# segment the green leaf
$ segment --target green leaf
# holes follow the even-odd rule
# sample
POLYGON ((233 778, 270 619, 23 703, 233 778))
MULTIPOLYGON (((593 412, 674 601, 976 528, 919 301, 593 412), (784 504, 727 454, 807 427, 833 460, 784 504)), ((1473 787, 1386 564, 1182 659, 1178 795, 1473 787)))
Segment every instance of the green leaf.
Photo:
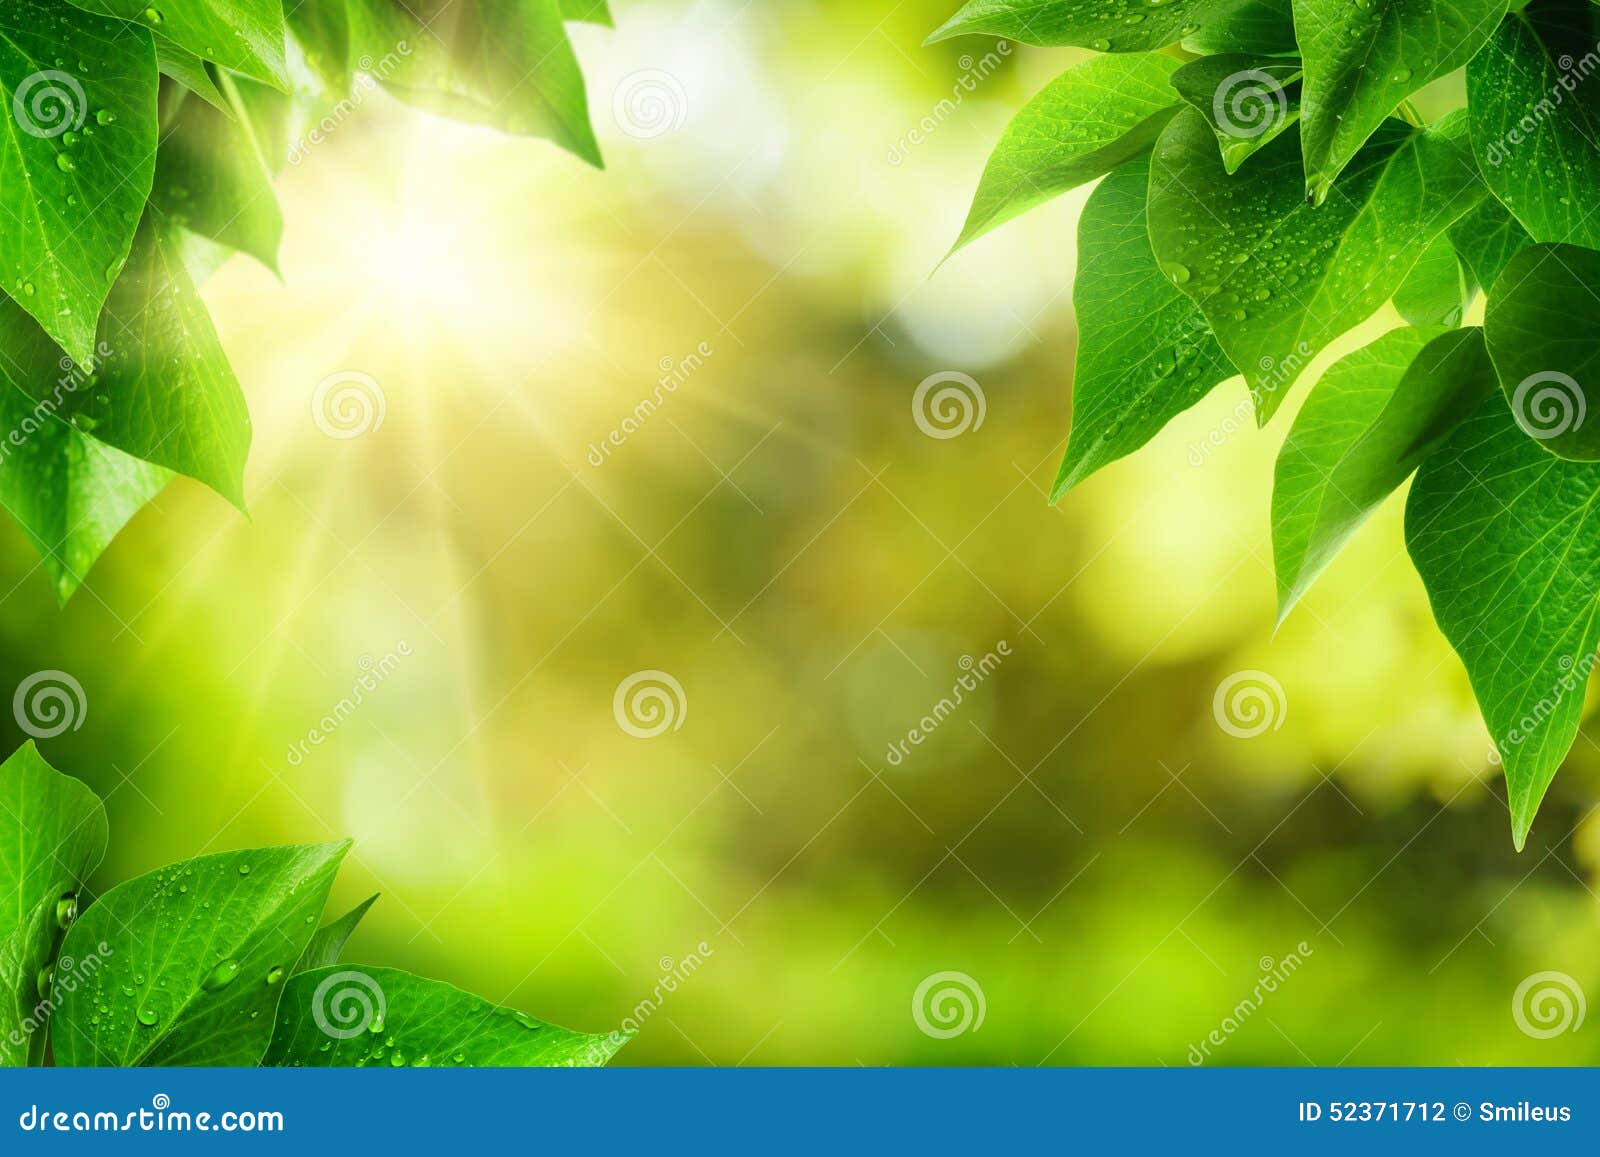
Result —
POLYGON ((1474 292, 1448 235, 1442 235, 1434 240, 1395 294, 1394 303, 1402 317, 1412 326, 1459 326, 1474 292))
POLYGON ((614 27, 614 21, 609 9, 608 0, 561 0, 561 7, 563 18, 569 21, 593 23, 608 27, 614 27))
POLYGON ((270 1048, 263 1063, 272 1066, 357 1067, 361 1066, 588 1067, 604 1065, 627 1040, 625 1033, 586 1035, 543 1023, 514 1010, 499 1007, 451 986, 392 968, 335 966, 296 975, 286 986, 270 1048))
POLYGON ((1408 548, 1429 595, 1438 624, 1462 660, 1505 769, 1514 843, 1521 850, 1545 792, 1576 736, 1583 711, 1585 686, 1600 638, 1600 517, 1600 465, 1568 462, 1545 452, 1531 439, 1521 436, 1503 397, 1495 393, 1423 464, 1412 487, 1406 514, 1408 548))
POLYGON ((286 94, 263 84, 242 77, 226 76, 222 82, 231 105, 245 122, 258 154, 269 173, 275 178, 289 162, 293 153, 291 137, 299 127, 298 120, 310 107, 303 92, 286 94))
POLYGON ((0 7, 0 92, 6 93, 0 136, 0 272, 4 287, 73 358, 87 363, 94 348, 96 323, 114 272, 126 258, 154 171, 158 74, 151 38, 147 32, 73 9, 58 0, 11 0, 0 7))
POLYGON ((1301 68, 1297 62, 1287 62, 1259 56, 1227 54, 1203 58, 1181 67, 1171 80, 1183 99, 1204 115, 1218 139, 1227 173, 1235 173, 1245 160, 1292 126, 1300 117, 1301 68))
POLYGON ((1158 5, 1146 0, 971 0, 928 38, 927 44, 967 34, 997 35, 1033 45, 1070 45, 1102 51, 1128 52, 1147 51, 1170 45, 1192 32, 1199 24, 1239 6, 1242 0, 1174 0, 1158 5))
POLYGON ((58 913, 67 915, 84 880, 103 857, 108 837, 107 817, 101 801, 84 783, 51 769, 30 741, 13 753, 0 767, 0 810, 14 833, 0 844, 0 896, 4 896, 4 916, 0 918, 0 986, 5 992, 0 1007, 0 1066, 40 1064, 45 1036, 42 1025, 48 1015, 41 975, 51 961, 60 928, 58 913))
POLYGON ((1026 211, 1106 173, 1132 157, 1148 151, 1177 108, 1177 96, 1169 82, 1179 63, 1157 53, 1093 57, 1052 81, 1011 120, 985 169, 966 222, 953 249, 957 249, 1026 211))
POLYGON ((1183 41, 1184 50, 1203 56, 1230 53, 1258 55, 1296 55, 1298 51, 1294 30, 1291 0, 1246 0, 1243 4, 1214 18, 1183 41))
POLYGON ((65 937, 61 954, 79 959, 102 943, 110 948, 102 967, 60 998, 51 1033, 54 1055, 60 1065, 256 1065, 266 1050, 289 971, 308 943, 336 872, 349 846, 348 842, 227 852, 182 862, 115 886, 81 915, 65 937))
POLYGON ((589 118, 584 82, 566 33, 558 0, 349 0, 352 56, 370 56, 385 87, 404 101, 462 120, 489 125, 512 134, 546 136, 597 167, 602 163, 589 118))
POLYGON ((1285 132, 1232 177, 1225 170, 1211 129, 1199 112, 1187 109, 1175 118, 1157 143, 1152 164, 1150 219, 1151 245, 1164 271, 1205 311, 1229 360, 1244 372, 1263 423, 1277 410, 1293 383, 1319 351, 1372 314, 1391 298, 1434 239, 1477 202, 1483 191, 1466 145, 1463 118, 1452 118, 1427 131, 1393 121, 1380 130, 1346 173, 1338 196, 1315 208, 1304 199, 1298 132, 1285 132))
POLYGON ((230 101, 232 115, 226 115, 203 101, 186 101, 164 129, 150 201, 166 225, 186 228, 230 248, 249 253, 276 273, 278 250, 283 232, 283 219, 272 185, 272 177, 248 109, 236 100, 230 101))
POLYGON ((1504 0, 1293 0, 1294 23, 1306 71, 1302 131, 1307 195, 1320 203, 1357 153, 1407 96, 1429 83, 1467 64, 1489 39, 1507 9, 1504 0))
POLYGON ((1296 419, 1277 462, 1272 507, 1272 520, 1280 622, 1353 534, 1408 477, 1449 432, 1467 418, 1496 387, 1480 329, 1455 330, 1431 327, 1397 329, 1335 363, 1317 384, 1296 419))
POLYGON ((1533 243, 1532 239, 1516 220, 1494 196, 1485 198, 1472 210, 1451 226, 1447 234, 1455 251, 1478 287, 1487 290, 1494 286, 1504 268, 1515 254, 1533 243))
POLYGON ((1590 57, 1600 39, 1600 9, 1589 3, 1568 3, 1563 0, 1537 0, 1502 23, 1491 44, 1467 69, 1467 84, 1473 144, 1487 183, 1537 242, 1566 242, 1600 249, 1600 220, 1593 217, 1593 191, 1600 183, 1600 100, 1591 76, 1572 67, 1590 57))
MULTIPOLYGON (((285 57, 285 30, 282 0, 172 0, 154 5, 147 0, 71 0, 79 8, 133 22, 154 30, 190 52, 223 67, 283 87, 287 84, 285 57)), ((312 3, 323 3, 327 0, 303 0, 312 3)))
POLYGON ((1079 269, 1073 292, 1079 335, 1073 391, 1072 436, 1051 498, 1054 502, 1095 471, 1147 444, 1175 415, 1195 404, 1221 381, 1236 374, 1216 342, 1201 310, 1165 278, 1151 251, 1147 228, 1148 161, 1141 157, 1112 172, 1092 193, 1079 222, 1079 269))
MULTIPOLYGON (((250 422, 243 395, 223 352, 207 312, 185 268, 174 236, 146 217, 127 266, 115 284, 101 320, 100 358, 90 385, 74 393, 63 410, 79 428, 123 452, 200 480, 243 509, 243 470, 251 439, 250 422)), ((18 383, 37 399, 46 382, 18 383)), ((0 334, 0 346, 11 344, 0 334)))
POLYGON ((231 116, 233 112, 201 59, 158 34, 154 38, 158 68, 161 74, 174 80, 188 92, 198 96, 216 108, 231 116))
POLYGON ((1563 458, 1589 461, 1600 460, 1600 338, 1600 303, 1595 287, 1600 285, 1600 252, 1573 246, 1540 244, 1520 251, 1507 265, 1488 304, 1485 323, 1489 349, 1517 425, 1544 449, 1563 458))
POLYGON ((7 384, 0 387, 0 421, 8 432, 0 445, 0 506, 19 524, 40 555, 59 602, 66 603, 126 523, 165 487, 171 476, 169 471, 125 454, 76 429, 7 384))
POLYGON ((311 70, 323 83, 331 95, 343 98, 351 84, 350 29, 346 3, 304 2, 286 5, 286 18, 289 32, 302 51, 311 70))
POLYGON ((319 929, 313 936, 292 970, 295 974, 336 964, 347 941, 367 911, 379 897, 374 894, 349 912, 319 929))
POLYGON ((0 504, 18 522, 39 551, 59 600, 64 604, 127 521, 168 483, 170 472, 119 452, 72 425, 70 419, 93 388, 95 361, 86 370, 70 360, 29 315, 10 300, 0 297, 0 430, 0 504))

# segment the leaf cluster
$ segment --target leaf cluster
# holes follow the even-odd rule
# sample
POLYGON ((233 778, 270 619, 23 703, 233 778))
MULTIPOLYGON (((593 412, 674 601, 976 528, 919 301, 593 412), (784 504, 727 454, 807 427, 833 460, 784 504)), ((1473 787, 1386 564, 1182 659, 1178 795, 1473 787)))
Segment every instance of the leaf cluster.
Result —
POLYGON ((85 784, 51 769, 30 742, 0 765, 0 808, 7 820, 0 851, 0 1065, 125 1066, 595 1066, 605 1064, 628 1037, 622 1032, 594 1035, 560 1029, 442 983, 392 968, 341 964, 342 949, 376 896, 335 920, 318 926, 335 875, 350 843, 252 849, 204 855, 117 884, 80 911, 83 883, 104 855, 109 830, 103 804, 85 784))
POLYGON ((1586 0, 983 0, 971 0, 930 38, 983 34, 1097 52, 1044 88, 1009 124, 985 169, 958 247, 1055 196, 1098 179, 1081 218, 1075 301, 1080 333, 1071 434, 1055 497, 1146 442, 1224 381, 1242 376, 1263 426, 1296 388, 1309 389, 1280 453, 1270 509, 1281 619, 1373 512, 1409 481, 1405 540, 1440 627, 1464 663, 1507 778, 1514 843, 1521 848, 1552 778, 1576 738, 1600 635, 1600 29, 1600 6, 1586 0), (1382 315, 1393 328, 1302 386, 1315 359, 1346 334, 1382 315), (1465 91, 1459 106, 1426 124, 1410 98, 1440 81, 1432 92, 1465 91))
POLYGON ((379 84, 406 103, 508 132, 546 137, 593 164, 600 164, 579 67, 565 32, 568 19, 611 24, 607 0, 49 0, 5 0, 0 15, 0 502, 38 549, 59 599, 66 601, 121 528, 178 473, 197 479, 243 510, 243 473, 252 435, 246 401, 195 286, 232 252, 243 252, 275 270, 284 223, 273 190, 274 177, 316 137, 316 127, 348 116, 355 87, 379 84))

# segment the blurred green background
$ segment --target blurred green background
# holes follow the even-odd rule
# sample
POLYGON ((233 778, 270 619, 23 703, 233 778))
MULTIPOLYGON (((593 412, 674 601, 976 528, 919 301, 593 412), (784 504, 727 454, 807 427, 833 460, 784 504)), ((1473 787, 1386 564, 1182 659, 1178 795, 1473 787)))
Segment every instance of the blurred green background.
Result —
POLYGON ((355 836, 334 907, 382 892, 349 958, 408 967, 576 1028, 614 1028, 704 941, 704 966, 650 1008, 623 1064, 1180 1064, 1293 952, 1300 966, 1209 1053, 1220 1064, 1567 1063, 1600 1061, 1595 1025, 1542 1040, 1519 1030, 1512 997, 1526 976, 1555 969, 1599 995, 1600 748, 1585 734, 1519 856, 1470 692, 1403 554, 1398 502, 1366 529, 1276 637, 1267 514, 1272 460, 1291 419, 1229 435, 1195 466, 1191 447, 1232 423, 1243 385, 1231 382, 1154 444, 1052 508, 1045 499, 1068 432, 1077 194, 1028 216, 931 273, 957 230, 987 151, 1012 113, 1077 54, 1019 48, 966 91, 992 41, 919 46, 954 1, 617 0, 618 31, 574 29, 610 171, 593 172, 553 149, 419 115, 377 95, 284 175, 284 281, 237 258, 205 287, 256 419, 248 522, 196 485, 180 482, 129 528, 64 614, 19 532, 0 533, 7 686, 44 667, 68 670, 86 689, 86 720, 42 750, 107 796, 114 838, 97 886, 206 850, 355 836), (984 423, 956 438, 929 438, 913 418, 917 384, 945 370, 971 374, 985 397, 984 423), (1236 739, 1212 715, 1218 683, 1239 670, 1267 671, 1283 689, 1276 731, 1236 739), (313 416, 319 382, 366 374, 383 393, 383 424, 356 438, 327 437, 313 416), (638 739, 613 714, 617 686, 637 671, 666 671, 684 690, 673 730, 638 739), (923 743, 892 764, 887 751, 1002 641, 1011 653, 923 743), (404 644, 412 651, 303 760, 290 752, 369 668, 404 644), (929 983, 957 972, 983 1023, 941 1034, 929 983), (675 371, 682 382, 596 467, 590 453, 675 371))

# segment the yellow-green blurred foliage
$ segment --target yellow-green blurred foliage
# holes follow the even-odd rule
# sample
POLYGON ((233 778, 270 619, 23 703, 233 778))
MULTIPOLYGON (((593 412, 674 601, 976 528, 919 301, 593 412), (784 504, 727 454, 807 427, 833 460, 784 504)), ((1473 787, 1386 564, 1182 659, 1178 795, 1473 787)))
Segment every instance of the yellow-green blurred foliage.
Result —
POLYGON ((1230 382, 1148 448, 1051 507, 1045 499, 1068 431, 1077 193, 1030 215, 930 273, 955 234, 986 152, 1013 111, 1075 54, 1020 49, 970 93, 958 81, 991 43, 919 44, 955 0, 616 3, 619 31, 576 30, 610 170, 595 173, 545 145, 452 125, 373 96, 280 183, 288 228, 281 281, 240 257, 205 288, 256 418, 248 521, 186 481, 137 519, 64 614, 18 533, 4 531, 6 676, 59 666, 85 685, 87 722, 43 749, 108 796, 114 843, 97 885, 211 849, 355 836, 335 904, 383 891, 350 956, 412 968, 578 1028, 613 1028, 704 940, 708 963, 648 1013, 627 1063, 1180 1063, 1303 940, 1311 954, 1212 1056, 1214 1063, 1558 1063, 1600 1059, 1593 1028, 1542 1041, 1517 1029, 1511 994, 1529 973, 1559 969, 1600 995, 1595 893, 1600 828, 1582 823, 1600 788, 1595 742, 1584 736, 1519 857, 1469 690, 1403 554, 1398 501, 1366 528, 1276 637, 1267 516, 1272 462, 1293 412, 1262 433, 1239 428, 1195 464, 1192 448, 1232 421, 1244 391, 1230 382), (977 377, 988 404, 983 426, 948 441, 924 436, 911 415, 917 383, 945 369, 977 377), (1230 737, 1212 718, 1215 687, 1241 669, 1269 671, 1285 689, 1283 726, 1253 741, 1230 737), (656 669, 676 677, 687 696, 681 729, 639 740, 616 724, 612 694, 632 672, 656 669), (371 375, 387 403, 382 427, 356 439, 326 437, 311 416, 316 384, 346 370, 371 375), (918 1030, 912 994, 938 971, 965 972, 983 989, 983 1026, 946 1040, 918 1030), (682 89, 682 127, 645 139, 619 130, 613 94, 644 69, 666 71, 682 89), (893 767, 888 748, 1002 640, 1012 654, 926 742, 893 767), (302 761, 290 749, 402 640, 414 652, 302 761), (599 467, 590 452, 703 343, 710 354, 599 467))

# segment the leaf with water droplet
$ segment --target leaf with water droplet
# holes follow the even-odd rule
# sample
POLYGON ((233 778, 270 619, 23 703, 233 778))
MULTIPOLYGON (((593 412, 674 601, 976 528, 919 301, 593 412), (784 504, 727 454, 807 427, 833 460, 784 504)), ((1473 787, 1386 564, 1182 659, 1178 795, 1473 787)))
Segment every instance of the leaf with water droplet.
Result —
POLYGON ((262 1063, 269 1066, 307 1066, 416 1065, 432 1057, 451 1056, 459 1065, 509 1067, 591 1067, 604 1065, 629 1038, 628 1032, 592 1034, 571 1031, 534 1019, 519 1011, 496 1006, 451 985, 391 968, 337 965, 295 974, 284 986, 271 1045, 262 1063), (373 1030, 382 1023, 381 1038, 373 1030))
POLYGON ((1538 0, 1504 21, 1490 45, 1466 69, 1473 144, 1486 181, 1535 241, 1569 243, 1600 250, 1600 221, 1594 214, 1593 190, 1600 186, 1600 97, 1592 70, 1591 56, 1600 40, 1600 6, 1538 0))
POLYGON ((1302 141, 1306 182, 1318 204, 1361 149, 1403 100, 1425 85, 1466 65, 1483 47, 1506 12, 1507 0, 1377 0, 1364 4, 1343 0, 1293 0, 1294 22, 1305 70, 1302 141))
MULTIPOLYGON (((204 305, 185 266, 179 239, 149 218, 140 227, 131 255, 111 289, 100 326, 100 355, 86 363, 94 367, 94 389, 73 388, 52 403, 52 411, 62 418, 89 417, 97 440, 153 465, 196 477, 243 509, 242 474, 251 439, 247 407, 204 305)), ((38 398, 54 397, 61 370, 13 383, 38 398)), ((0 329, 0 350, 21 344, 22 339, 0 329)))
POLYGON ((997 36, 1027 44, 1056 46, 1067 45, 1102 51, 1134 52, 1158 49, 1171 45, 1212 19, 1220 18, 1238 6, 1241 0, 1173 0, 1155 5, 1148 0, 971 0, 927 39, 928 44, 970 34, 997 36))
POLYGON ((1133 157, 1147 152, 1177 107, 1178 99, 1170 82, 1178 64, 1171 58, 1156 53, 1093 58, 1067 71, 1037 94, 1008 125, 988 162, 954 251, 1028 210, 1099 177, 1133 157))
POLYGON ((347 941, 365 914, 379 897, 376 893, 347 913, 319 929, 313 936, 292 971, 297 973, 337 963, 347 941))
POLYGON ((79 7, 159 30, 160 34, 187 51, 227 69, 282 87, 287 87, 285 28, 282 0, 172 0, 152 6, 145 0, 72 0, 79 7))
POLYGON ((1173 120, 1157 144, 1151 169, 1150 234, 1155 256, 1165 265, 1181 264, 1193 272, 1182 288, 1210 320, 1222 349, 1247 378, 1262 423, 1270 418, 1320 350, 1381 308, 1399 288, 1431 242, 1477 203, 1485 191, 1469 155, 1464 116, 1456 115, 1425 131, 1392 120, 1365 148, 1341 181, 1341 195, 1316 208, 1304 201, 1298 130, 1290 130, 1261 150, 1236 175, 1226 173, 1211 129, 1199 112, 1188 108, 1173 120), (1264 303, 1254 297, 1263 287, 1270 292, 1264 303))
POLYGON ((6 837, 6 854, 0 857, 0 938, 0 1067, 42 1063, 45 1039, 37 1014, 38 1002, 49 992, 51 956, 60 930, 58 915, 63 896, 73 896, 103 855, 108 835, 105 811, 98 798, 81 781, 58 773, 45 762, 30 740, 0 765, 0 814, 11 818, 15 830, 6 837))
POLYGON ((289 956, 298 956, 313 933, 304 917, 320 912, 348 843, 258 849, 204 856, 163 872, 146 874, 110 889, 82 914, 62 943, 62 954, 81 959, 103 940, 110 948, 95 971, 81 978, 74 992, 62 991, 53 1041, 58 1063, 65 1065, 252 1065, 258 1063, 271 1035, 272 1016, 285 985, 263 982, 289 956), (111 1009, 96 1026, 90 1019, 101 1002, 111 1009), (123 996, 122 987, 131 981, 141 992, 136 998, 123 996), (189 882, 189 892, 178 891, 179 879, 189 882), (251 864, 249 875, 239 873, 241 863, 251 864))
POLYGON ((1299 119, 1302 70, 1297 62, 1240 54, 1226 54, 1199 59, 1181 67, 1171 81, 1183 99, 1204 115, 1217 136, 1226 170, 1232 174, 1252 155, 1291 127, 1299 119))
POLYGON ((239 96, 240 88, 252 82, 223 77, 230 112, 226 114, 202 101, 185 101, 165 126, 150 203, 187 229, 227 247, 248 253, 276 272, 283 220, 272 185, 273 163, 263 152, 263 143, 277 135, 255 121, 254 105, 246 104, 239 96))
POLYGON ((98 318, 109 288, 98 273, 129 253, 138 214, 151 188, 157 139, 155 104, 158 78, 149 33, 53 0, 9 0, 0 7, 0 92, 5 93, 0 121, 0 217, 4 217, 5 264, 17 268, 15 282, 33 282, 42 292, 21 297, 19 303, 69 355, 84 363, 92 357, 98 318), (88 62, 87 77, 64 71, 54 62, 64 42, 88 62), (93 108, 111 111, 117 119, 90 135, 82 134, 93 108))
POLYGON ((1090 196, 1079 226, 1079 266, 1073 293, 1080 337, 1074 376, 1071 437, 1053 494, 1054 501, 1097 470, 1145 445, 1175 416, 1199 401, 1217 384, 1236 373, 1212 337, 1205 315, 1176 287, 1189 281, 1189 270, 1179 266, 1159 267, 1151 250, 1147 229, 1148 162, 1141 157, 1110 174, 1090 196))

